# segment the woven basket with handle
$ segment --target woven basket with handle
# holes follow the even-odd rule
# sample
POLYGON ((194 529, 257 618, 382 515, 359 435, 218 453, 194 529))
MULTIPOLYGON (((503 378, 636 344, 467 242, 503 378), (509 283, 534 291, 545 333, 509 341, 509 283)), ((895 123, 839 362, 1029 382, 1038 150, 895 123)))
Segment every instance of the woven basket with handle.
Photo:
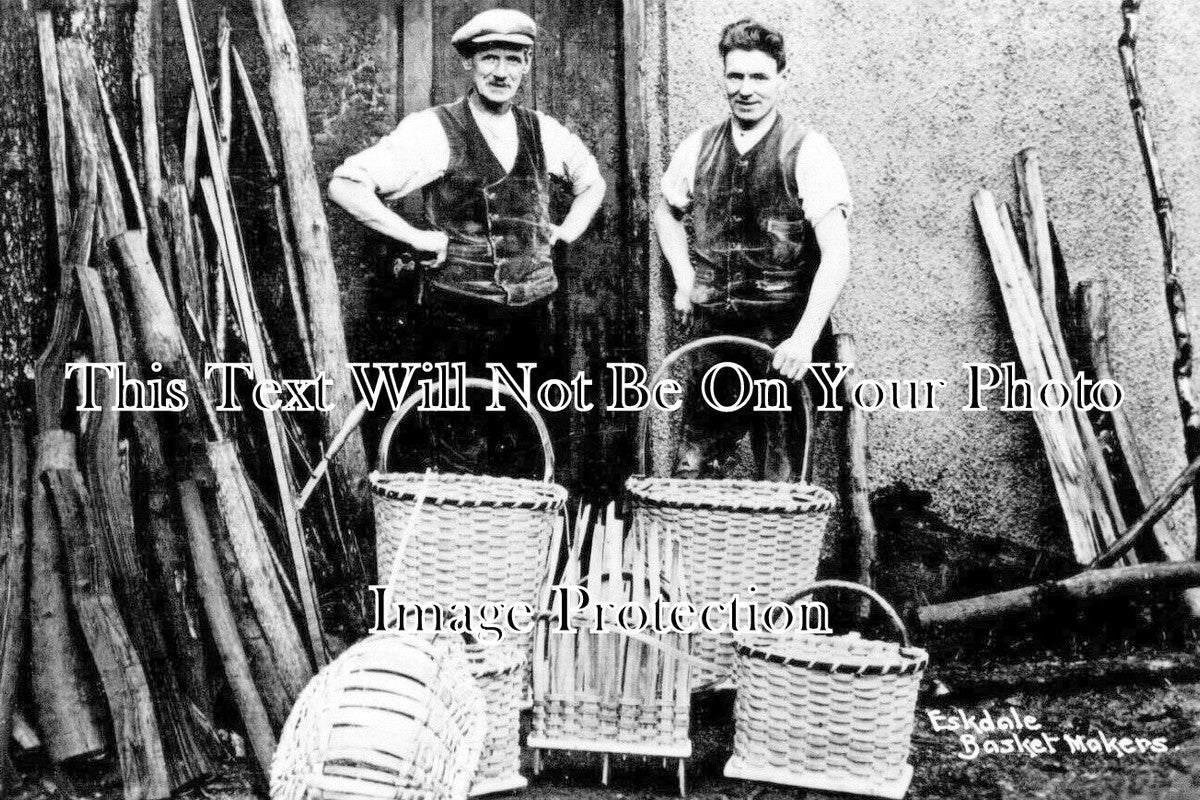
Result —
POLYGON ((796 631, 738 635, 737 644, 734 756, 725 764, 725 776, 886 798, 903 798, 912 779, 912 767, 907 764, 919 684, 929 658, 925 650, 910 646, 904 624, 888 603, 872 590, 854 583, 830 580, 812 583, 786 602, 794 603, 822 588, 841 588, 864 594, 880 606, 899 632, 900 643, 864 639, 855 633, 835 636, 796 631))
MULTIPOLYGON (((745 600, 752 585, 760 598, 777 594, 780 579, 810 581, 815 577, 829 514, 836 502, 829 491, 807 483, 811 442, 811 400, 802 384, 802 411, 807 420, 801 483, 742 480, 655 477, 647 474, 649 414, 642 412, 637 439, 639 474, 625 482, 635 515, 681 539, 693 603, 728 603, 735 593, 745 600)), ((735 344, 770 356, 774 350, 761 342, 735 336, 717 336, 693 341, 668 355, 649 385, 657 385, 680 358, 696 349, 717 344, 735 344)), ((693 638, 693 654, 726 670, 732 666, 734 658, 732 633, 699 633, 693 638)), ((718 672, 706 672, 697 679, 698 686, 718 677, 718 672)))
POLYGON ((285 723, 272 764, 270 792, 271 800, 365 800, 372 798, 399 800, 464 800, 475 775, 487 727, 484 699, 471 673, 461 639, 450 634, 429 638, 397 633, 377 633, 349 648, 318 673, 301 692, 285 723))
MULTIPOLYGON (((554 456, 547 427, 534 408, 526 409, 540 438, 545 459, 544 480, 443 473, 387 473, 387 458, 395 428, 425 397, 418 391, 398 407, 384 428, 380 445, 378 470, 370 475, 376 519, 377 559, 381 582, 386 579, 406 529, 406 521, 423 492, 419 524, 415 525, 399 559, 394 599, 401 602, 442 605, 525 602, 533 608, 546 566, 547 551, 555 517, 563 510, 567 497, 567 489, 553 482, 554 456)), ((464 380, 464 388, 495 389, 516 401, 516 396, 509 388, 478 377, 464 380)), ((533 634, 518 634, 513 641, 528 654, 533 634)))

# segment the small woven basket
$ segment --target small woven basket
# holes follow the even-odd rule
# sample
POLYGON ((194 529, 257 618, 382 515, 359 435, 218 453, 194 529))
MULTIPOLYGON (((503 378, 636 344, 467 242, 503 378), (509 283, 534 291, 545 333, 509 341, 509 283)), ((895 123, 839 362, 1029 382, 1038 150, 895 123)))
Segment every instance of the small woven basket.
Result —
MULTIPOLYGON (((742 480, 670 478, 647 476, 648 415, 643 412, 638 424, 639 473, 625 482, 635 515, 647 523, 659 525, 683 543, 692 600, 696 603, 728 603, 735 593, 746 599, 751 586, 759 598, 777 593, 780 579, 807 581, 814 580, 830 512, 836 503, 830 491, 808 484, 742 480)), ((734 665, 733 633, 697 633, 692 644, 694 655, 721 668, 715 672, 702 670, 695 683, 699 687, 716 679, 734 665)), ((719 336, 694 341, 669 354, 649 385, 656 385, 680 358, 693 350, 715 344, 736 344, 771 355, 774 351, 763 343, 741 337, 719 336)), ((802 480, 807 480, 811 439, 811 399, 802 383, 802 409, 807 421, 802 480)))
POLYGON ((477 772, 470 790, 471 797, 524 788, 529 782, 520 774, 519 717, 524 695, 523 668, 527 658, 512 643, 502 642, 491 645, 480 644, 468 645, 467 650, 471 671, 484 696, 487 716, 487 731, 477 772))
POLYGON ((365 800, 369 798, 415 800, 464 800, 475 774, 487 726, 483 697, 471 674, 461 640, 451 635, 433 639, 397 633, 378 633, 352 646, 319 672, 301 692, 285 723, 272 764, 270 791, 271 800, 365 800))
POLYGON ((855 633, 839 636, 817 635, 804 632, 740 635, 737 642, 734 754, 725 767, 725 776, 830 791, 899 799, 905 795, 913 773, 908 758, 919 684, 929 657, 924 650, 910 646, 904 624, 884 599, 866 587, 843 581, 815 582, 787 602, 793 603, 821 588, 844 588, 864 594, 881 606, 900 633, 901 644, 864 639, 855 633))
MULTIPOLYGON (((379 451, 379 470, 370 474, 375 510, 377 541, 377 563, 381 582, 388 580, 390 568, 408 528, 406 522, 422 496, 420 524, 413 527, 400 554, 394 599, 399 602, 437 604, 447 610, 450 604, 527 603, 534 607, 544 571, 554 519, 561 513, 567 498, 567 489, 553 482, 554 458, 548 430, 536 409, 526 409, 541 439, 545 461, 544 480, 442 473, 387 473, 387 456, 396 427, 425 397, 417 391, 398 407, 384 428, 379 451)), ((464 388, 494 389, 514 399, 518 398, 509 388, 478 377, 464 380, 464 388)), ((530 650, 533 634, 519 634, 514 641, 526 654, 530 650)), ((528 684, 528 666, 523 677, 528 684)))

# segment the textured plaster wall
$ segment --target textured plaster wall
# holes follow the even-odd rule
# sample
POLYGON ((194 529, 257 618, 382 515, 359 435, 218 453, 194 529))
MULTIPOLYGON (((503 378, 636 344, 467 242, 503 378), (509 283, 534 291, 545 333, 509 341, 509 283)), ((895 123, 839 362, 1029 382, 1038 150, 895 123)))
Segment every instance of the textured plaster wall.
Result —
MULTIPOLYGON (((1014 197, 1011 157, 1024 146, 1039 147, 1051 213, 1073 279, 1107 279, 1110 291, 1112 348, 1116 374, 1127 390, 1126 407, 1137 430, 1155 486, 1161 489, 1184 463, 1179 418, 1170 380, 1172 348, 1162 292, 1161 256, 1115 46, 1122 25, 1117 0, 1060 2, 1017 0, 856 0, 740 1, 736 3, 666 0, 652 6, 647 61, 655 174, 663 168, 662 156, 694 128, 725 115, 715 44, 723 24, 749 14, 780 27, 786 36, 794 76, 782 108, 828 134, 847 165, 857 206, 852 222, 853 278, 835 313, 837 329, 855 334, 863 374, 878 378, 942 378, 948 382, 940 412, 877 411, 870 416, 873 485, 901 479, 934 493, 936 510, 969 532, 1035 544, 1055 517, 1053 490, 1032 418, 1028 413, 963 412, 966 361, 998 362, 1017 358, 971 207, 971 193, 984 185, 1003 200, 1014 197)), ((1200 329, 1200 21, 1189 3, 1153 3, 1143 13, 1140 58, 1144 90, 1176 214, 1178 251, 1194 329, 1200 329)), ((656 307, 652 353, 664 347, 664 308, 656 307)))

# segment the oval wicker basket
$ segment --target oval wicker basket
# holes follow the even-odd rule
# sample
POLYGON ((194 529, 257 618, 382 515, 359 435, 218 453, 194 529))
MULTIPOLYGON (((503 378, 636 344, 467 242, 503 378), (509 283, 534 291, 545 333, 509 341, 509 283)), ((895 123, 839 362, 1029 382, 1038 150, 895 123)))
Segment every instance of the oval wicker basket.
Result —
POLYGON ((775 634, 763 633, 737 636, 734 755, 725 766, 725 776, 888 798, 903 798, 913 773, 907 762, 920 680, 929 660, 926 651, 909 645, 904 624, 884 599, 866 587, 843 581, 818 581, 787 602, 793 603, 821 588, 843 588, 864 594, 881 606, 900 633, 901 643, 863 639, 857 634, 833 636, 799 632, 775 634))
MULTIPOLYGON (((647 475, 648 416, 644 411, 638 423, 639 473, 625 483, 634 511, 644 522, 658 525, 683 542, 691 598, 694 603, 728 603, 735 593, 745 599, 752 585, 760 598, 779 594, 781 580, 808 582, 814 580, 829 516, 837 501, 829 491, 809 484, 766 481, 654 477, 647 475)), ((709 633, 699 633, 693 637, 693 654, 722 668, 698 676, 697 686, 716 679, 734 664, 733 633, 709 633)), ((760 342, 735 336, 718 336, 693 341, 668 355, 649 385, 655 385, 682 356, 698 348, 718 344, 737 344, 769 355, 774 350, 760 342)), ((811 399, 801 383, 807 432, 811 434, 811 399)), ((811 435, 806 437, 801 477, 807 480, 811 435)))
POLYGON ((323 669, 306 685, 286 720, 272 764, 270 792, 271 800, 364 800, 368 798, 415 800, 464 800, 478 766, 487 723, 483 696, 472 677, 461 640, 449 635, 432 639, 399 633, 377 633, 349 648, 323 669))

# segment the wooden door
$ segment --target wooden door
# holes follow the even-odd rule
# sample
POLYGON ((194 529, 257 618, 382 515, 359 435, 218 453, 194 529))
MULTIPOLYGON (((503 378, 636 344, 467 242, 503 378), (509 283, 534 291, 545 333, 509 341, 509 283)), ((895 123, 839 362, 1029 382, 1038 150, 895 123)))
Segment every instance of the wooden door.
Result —
MULTIPOLYGON (((404 67, 406 112, 428 95, 435 104, 458 99, 470 84, 459 57, 449 44, 451 33, 481 10, 502 5, 521 9, 532 16, 540 27, 533 69, 522 90, 519 102, 555 117, 583 139, 597 159, 608 186, 604 203, 584 238, 555 254, 561 287, 554 300, 556 358, 565 379, 581 372, 593 380, 593 412, 572 413, 555 443, 560 480, 579 493, 596 498, 617 496, 629 469, 635 417, 630 413, 607 413, 607 363, 621 361, 645 362, 644 321, 648 312, 646 270, 638 244, 644 242, 644 188, 632 181, 628 152, 645 148, 645 141, 630 141, 626 122, 625 49, 622 43, 626 9, 618 0, 585 3, 542 0, 509 0, 503 3, 456 0, 410 0, 404 4, 404 67)), ((566 187, 557 187, 553 201, 553 218, 560 219, 570 202, 566 187)))

